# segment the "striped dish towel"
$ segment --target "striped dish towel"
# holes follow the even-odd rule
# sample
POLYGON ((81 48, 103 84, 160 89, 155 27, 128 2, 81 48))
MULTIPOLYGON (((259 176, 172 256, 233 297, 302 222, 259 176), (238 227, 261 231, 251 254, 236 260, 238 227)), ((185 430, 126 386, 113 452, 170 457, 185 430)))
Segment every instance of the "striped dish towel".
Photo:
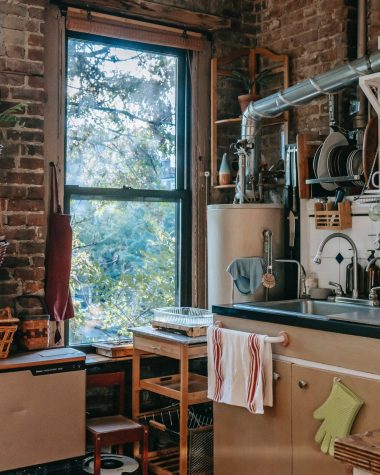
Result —
POLYGON ((265 335, 260 335, 210 326, 208 330, 208 398, 218 402, 244 407, 254 414, 264 414, 264 405, 273 407, 273 372, 271 343, 265 343, 265 335))

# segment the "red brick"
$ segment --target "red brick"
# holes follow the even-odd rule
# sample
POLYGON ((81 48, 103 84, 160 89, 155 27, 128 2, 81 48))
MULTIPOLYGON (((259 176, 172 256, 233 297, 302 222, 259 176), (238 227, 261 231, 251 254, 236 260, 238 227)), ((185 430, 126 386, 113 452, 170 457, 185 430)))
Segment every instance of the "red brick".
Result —
POLYGON ((40 48, 30 48, 28 49, 27 58, 33 61, 41 61, 41 63, 44 59, 44 50, 40 48))
POLYGON ((27 173, 15 172, 8 172, 6 176, 6 183, 11 184, 23 184, 42 185, 44 180, 44 178, 43 174, 37 173, 31 173, 25 172, 27 173))
MULTIPOLYGON (((27 188, 27 198, 34 200, 36 200, 40 199, 40 200, 44 199, 45 194, 44 187, 42 186, 31 186, 27 188)), ((30 210, 33 211, 37 211, 35 210, 30 210)))
POLYGON ((30 199, 26 199, 22 200, 18 199, 10 199, 8 203, 8 210, 11 211, 44 211, 45 207, 44 208, 44 203, 42 200, 34 199, 36 200, 30 199))
POLYGON ((13 15, 17 16, 24 17, 27 15, 27 6, 22 4, 20 4, 13 2, 11 3, 3 1, 4 2, 0 2, 0 12, 4 14, 13 15))
POLYGON ((43 47, 44 45, 44 37, 43 35, 30 33, 28 39, 28 45, 33 46, 43 47))
POLYGON ((45 250, 45 243, 43 242, 29 242, 27 243, 20 243, 20 252, 28 255, 35 254, 44 254, 45 250))
POLYGON ((45 218, 44 214, 30 214, 26 216, 27 224, 30 226, 44 226, 45 224, 45 218))
POLYGON ((17 282, 11 283, 7 282, 3 282, 0 287, 0 291, 2 295, 9 295, 16 294, 18 291, 18 286, 19 286, 17 282))
POLYGON ((25 84, 25 77, 19 75, 13 74, 8 74, 0 73, 0 85, 19 86, 21 86, 25 84))
POLYGON ((12 215, 8 215, 8 226, 19 226, 26 225, 27 220, 27 216, 24 214, 10 214, 12 215))
POLYGON ((45 159, 41 158, 23 157, 21 158, 20 159, 20 168, 24 169, 35 170, 39 170, 44 169, 44 160, 45 159))
POLYGON ((0 169, 2 170, 7 169, 11 169, 15 167, 15 159, 11 157, 7 156, 4 156, 0 157, 0 169))
POLYGON ((3 265, 5 268, 9 268, 24 267, 29 265, 30 263, 29 258, 27 257, 12 256, 8 254, 9 255, 6 255, 4 260, 3 265))
POLYGON ((43 74, 44 70, 43 63, 24 60, 26 61, 14 59, 10 58, 6 60, 6 70, 14 72, 29 74, 43 74))
MULTIPOLYGON (((35 129, 37 129, 42 130, 43 128, 44 123, 43 119, 31 118, 25 117, 27 118, 23 118, 24 128, 35 129)), ((29 105, 28 108, 29 110, 29 105)))
POLYGON ((44 136, 43 132, 39 131, 25 131, 21 130, 20 137, 21 135, 21 140, 24 142, 37 142, 42 143, 44 140, 44 136))
POLYGON ((3 198, 26 198, 27 194, 27 189, 26 187, 11 185, 3 185, 1 186, 0 187, 0 197, 3 198))
POLYGON ((33 265, 37 267, 43 267, 45 264, 45 257, 39 256, 33 256, 31 259, 33 265))
POLYGON ((37 294, 44 290, 44 282, 23 282, 22 285, 22 290, 23 294, 37 294))
POLYGON ((44 87, 44 79, 41 77, 31 76, 29 77, 28 78, 28 85, 29 87, 34 88, 43 89, 44 87))
MULTIPOLYGON (((27 105, 27 114, 33 116, 38 116, 43 117, 44 113, 44 108, 43 104, 36 103, 32 103, 27 105)), ((43 127, 44 126, 40 127, 42 129, 43 127)))
POLYGON ((8 226, 6 234, 7 235, 7 239, 12 240, 26 241, 33 240, 36 238, 36 230, 33 228, 12 228, 8 226))
POLYGON ((19 269, 15 269, 14 274, 16 278, 19 278, 25 281, 29 280, 30 281, 34 281, 43 280, 45 275, 45 269, 43 268, 17 268, 19 269))
POLYGON ((6 56, 10 58, 22 59, 25 58, 25 48, 21 46, 7 44, 6 47, 6 56))
POLYGON ((43 8, 38 8, 30 7, 29 10, 29 17, 35 19, 43 20, 45 16, 45 9, 43 8))
POLYGON ((44 90, 40 89, 30 88, 15 88, 13 92, 13 97, 14 99, 25 100, 29 100, 41 102, 45 102, 46 98, 46 94, 44 90))

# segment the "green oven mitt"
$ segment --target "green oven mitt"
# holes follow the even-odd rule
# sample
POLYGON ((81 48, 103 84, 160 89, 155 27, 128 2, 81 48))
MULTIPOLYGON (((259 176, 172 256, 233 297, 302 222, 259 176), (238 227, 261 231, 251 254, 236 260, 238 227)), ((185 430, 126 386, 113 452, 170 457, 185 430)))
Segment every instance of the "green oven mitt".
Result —
POLYGON ((334 379, 333 386, 329 396, 325 402, 320 407, 314 411, 313 416, 315 419, 323 421, 315 436, 315 441, 321 445, 321 452, 328 453, 333 456, 334 454, 334 445, 335 439, 349 435, 353 423, 363 403, 363 401, 338 379, 334 379))

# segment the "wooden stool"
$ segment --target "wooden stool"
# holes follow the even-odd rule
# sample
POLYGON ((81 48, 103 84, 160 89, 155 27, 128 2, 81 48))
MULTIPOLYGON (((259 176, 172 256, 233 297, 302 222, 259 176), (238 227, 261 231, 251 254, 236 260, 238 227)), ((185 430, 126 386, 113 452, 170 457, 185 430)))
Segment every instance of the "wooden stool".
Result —
POLYGON ((87 419, 86 424, 87 433, 91 436, 94 447, 94 475, 100 475, 101 471, 101 447, 117 445, 119 454, 123 454, 123 445, 127 443, 142 442, 141 460, 142 474, 148 475, 148 430, 147 426, 137 423, 123 415, 125 411, 125 381, 124 372, 116 372, 114 373, 109 373, 90 375, 86 377, 87 388, 102 387, 119 387, 119 414, 114 416, 109 416, 87 419))

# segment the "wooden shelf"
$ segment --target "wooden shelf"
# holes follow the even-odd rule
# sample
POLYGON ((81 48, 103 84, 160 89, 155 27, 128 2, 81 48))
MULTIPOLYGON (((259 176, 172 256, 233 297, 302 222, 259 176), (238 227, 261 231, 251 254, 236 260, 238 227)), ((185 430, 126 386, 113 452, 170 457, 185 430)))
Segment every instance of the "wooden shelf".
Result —
MULTIPOLYGON (((140 380, 140 388, 151 391, 176 400, 181 400, 181 394, 180 387, 181 377, 180 373, 174 375, 140 380)), ((208 401, 207 394, 207 377, 193 373, 189 373, 188 388, 188 400, 189 404, 194 404, 206 402, 208 401)))
POLYGON ((166 453, 160 454, 159 453, 149 458, 149 470, 153 473, 159 475, 177 475, 180 473, 179 468, 179 453, 178 449, 174 449, 174 450, 166 453))
MULTIPOLYGON (((260 66, 266 67, 263 63, 276 64, 280 64, 272 70, 272 75, 282 74, 280 89, 286 89, 289 85, 289 61, 288 56, 276 54, 265 48, 240 48, 223 57, 215 57, 211 59, 211 186, 218 189, 218 151, 220 155, 222 150, 218 149, 218 143, 220 147, 220 140, 218 141, 219 126, 237 126, 241 123, 241 117, 218 119, 218 115, 228 115, 229 111, 218 110, 218 79, 222 79, 227 77, 231 77, 231 70, 242 67, 240 65, 242 59, 246 64, 246 68, 248 73, 251 78, 255 78, 260 71, 260 66)), ((283 126, 285 137, 285 143, 288 143, 288 127, 289 113, 285 112, 278 117, 269 118, 262 121, 263 127, 270 126, 279 125, 283 126)), ((236 135, 233 128, 231 135, 236 136, 235 139, 239 139, 241 135, 240 130, 236 127, 236 135)))

